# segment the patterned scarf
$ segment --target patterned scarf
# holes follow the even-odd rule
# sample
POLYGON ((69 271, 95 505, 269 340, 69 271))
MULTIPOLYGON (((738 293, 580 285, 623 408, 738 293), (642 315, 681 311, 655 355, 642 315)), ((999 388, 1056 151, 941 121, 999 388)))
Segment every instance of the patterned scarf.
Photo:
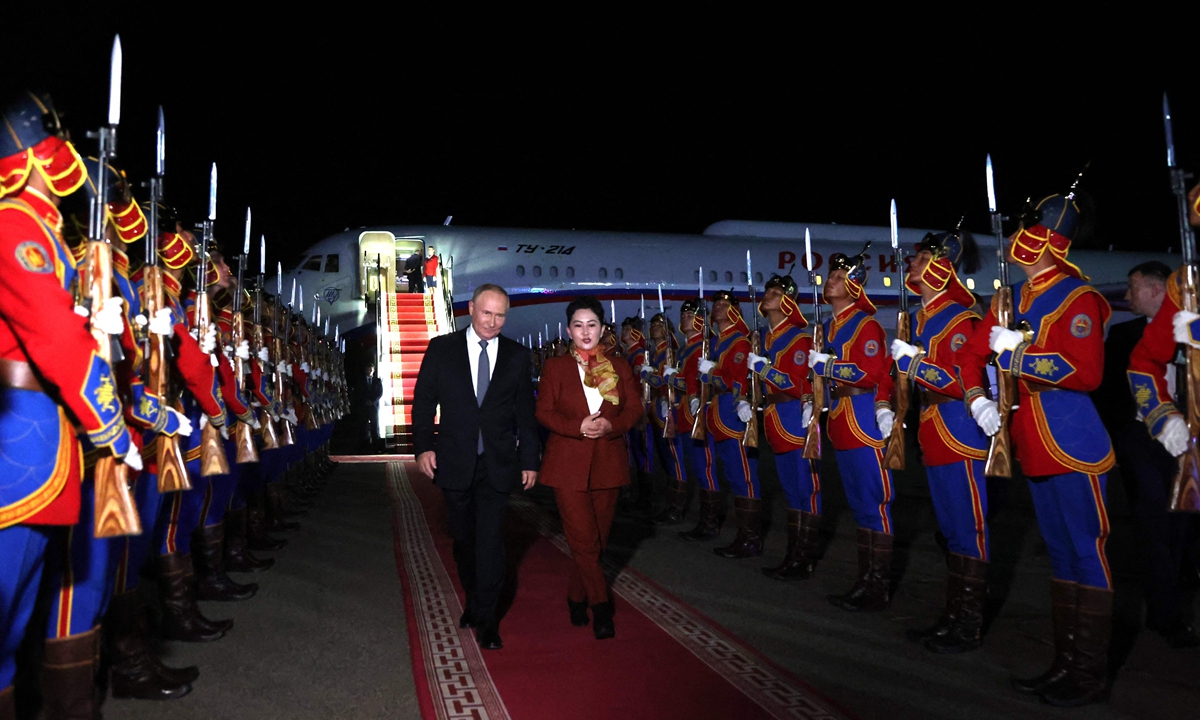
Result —
POLYGON ((587 351, 573 346, 570 353, 584 370, 584 382, 585 386, 599 390, 601 397, 615 406, 619 404, 620 398, 616 390, 618 383, 618 377, 612 363, 605 357, 601 348, 597 347, 587 351))

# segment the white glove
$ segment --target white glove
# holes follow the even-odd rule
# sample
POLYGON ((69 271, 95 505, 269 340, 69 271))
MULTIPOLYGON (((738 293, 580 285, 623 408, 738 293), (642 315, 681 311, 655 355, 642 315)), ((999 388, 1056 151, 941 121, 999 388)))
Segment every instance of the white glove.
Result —
POLYGON ((139 472, 143 470, 143 461, 139 450, 134 444, 122 460, 125 464, 135 471, 139 472))
POLYGON ((167 407, 168 412, 169 412, 176 416, 179 426, 178 434, 185 437, 190 436, 193 431, 193 425, 188 417, 171 407, 167 407))
POLYGON ((1000 419, 997 403, 984 397, 978 397, 971 403, 970 410, 973 417, 981 429, 989 436, 995 435, 1000 430, 1000 419))
POLYGON ((811 421, 813 414, 813 402, 804 402, 802 412, 802 422, 806 429, 811 421))
POLYGON ((891 409, 885 408, 878 408, 875 412, 878 427, 884 437, 888 437, 893 429, 895 414, 891 409))
POLYGON ((252 420, 250 424, 253 430, 261 430, 261 423, 257 418, 252 416, 252 420))
POLYGON ((306 361, 301 363, 301 370, 306 374, 310 373, 310 367, 309 365, 306 361))
POLYGON ((260 348, 257 354, 258 359, 263 363, 269 363, 270 357, 269 349, 265 346, 260 348))
POLYGON ((663 399, 659 401, 659 412, 662 417, 667 417, 669 410, 669 405, 667 400, 663 399))
POLYGON ((289 408, 285 415, 286 419, 294 425, 299 427, 300 423, 294 409, 295 408, 289 408))
POLYGON ((891 345, 891 353, 893 360, 897 361, 904 357, 915 357, 919 352, 917 347, 899 339, 895 339, 891 345))
POLYGON ((697 415, 700 409, 700 402, 698 398, 692 397, 689 403, 690 413, 694 418, 697 415))
POLYGON ((662 373, 662 377, 665 379, 670 377, 673 375, 678 373, 678 369, 674 367, 670 366, 664 366, 662 373))
POLYGON ((92 320, 93 326, 110 335, 121 335, 124 328, 124 318, 122 308, 124 301, 121 297, 109 297, 104 303, 101 309, 92 320))
POLYGON ((1020 332, 999 326, 993 326, 989 336, 989 345, 993 352, 1000 353, 1015 350, 1018 345, 1026 340, 1024 335, 1020 332))
POLYGON ((768 359, 751 352, 748 356, 749 367, 752 372, 759 373, 768 365, 768 359))
POLYGON ((228 425, 222 425, 219 429, 221 435, 223 439, 229 439, 228 425))
POLYGON ((744 423, 748 423, 753 419, 754 415, 749 402, 740 399, 736 406, 736 412, 739 419, 744 423))
POLYGON ((1187 449, 1187 445, 1189 433, 1187 424, 1183 417, 1179 415, 1172 414, 1167 420, 1161 433, 1157 438, 1173 457, 1178 457, 1187 449))
POLYGON ((223 350, 224 354, 228 360, 232 363, 234 356, 234 349, 232 345, 224 345, 223 350))
POLYGON ((87 308, 81 305, 74 305, 73 312, 80 317, 87 318, 91 316, 87 308))
POLYGON ((292 376, 292 363, 288 362, 284 362, 281 367, 281 372, 289 377, 292 376))
POLYGON ((704 374, 710 373, 712 369, 716 367, 715 363, 708 359, 701 358, 698 362, 698 368, 701 373, 704 374))
POLYGON ((1192 341, 1189 330, 1191 323, 1200 318, 1200 315, 1185 310, 1181 310, 1176 312, 1173 318, 1174 334, 1175 341, 1179 343, 1186 343, 1196 347, 1200 347, 1200 345, 1192 341))
POLYGON ((818 363, 826 363, 831 359, 831 355, 818 351, 814 349, 810 349, 809 354, 809 366, 815 368, 818 363))
POLYGON ((139 312, 133 319, 134 323, 140 328, 144 328, 148 325, 148 321, 145 315, 139 312))
POLYGON ((210 323, 208 327, 204 329, 202 337, 197 338, 203 352, 211 355, 216 347, 217 339, 217 333, 215 325, 210 323))
POLYGON ((237 357, 243 360, 250 360, 249 345, 249 340, 243 340, 237 347, 235 352, 237 357))
POLYGON ((638 374, 640 379, 645 380, 647 376, 652 373, 652 368, 647 365, 644 364, 637 366, 636 371, 638 374))
POLYGON ((162 308, 149 320, 149 328, 150 332, 160 336, 171 337, 174 335, 174 324, 171 310, 167 308, 162 308))

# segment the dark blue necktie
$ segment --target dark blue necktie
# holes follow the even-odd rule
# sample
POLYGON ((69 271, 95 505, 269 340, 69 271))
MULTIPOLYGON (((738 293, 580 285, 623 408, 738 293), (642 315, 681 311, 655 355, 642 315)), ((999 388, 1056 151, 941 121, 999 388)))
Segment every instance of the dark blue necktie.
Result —
MULTIPOLYGON (((481 350, 477 366, 477 370, 476 393, 478 405, 482 406, 490 381, 490 363, 487 350, 487 341, 481 339, 479 342, 481 350)), ((482 431, 480 428, 478 439, 478 453, 482 454, 484 450, 482 431)))

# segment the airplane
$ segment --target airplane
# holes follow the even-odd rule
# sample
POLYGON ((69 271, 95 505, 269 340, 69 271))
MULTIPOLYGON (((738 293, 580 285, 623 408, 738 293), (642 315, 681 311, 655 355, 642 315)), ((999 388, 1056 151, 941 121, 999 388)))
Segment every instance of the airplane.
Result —
MULTIPOLYGON (((712 223, 701 235, 454 226, 397 225, 348 229, 312 245, 295 265, 284 272, 285 289, 295 280, 310 300, 316 300, 333 327, 340 326, 343 337, 375 332, 370 303, 381 283, 386 291, 403 292, 408 288, 399 269, 414 251, 424 258, 431 245, 453 277, 452 306, 457 328, 466 327, 467 304, 476 286, 495 282, 509 291, 512 308, 503 333, 533 346, 559 336, 567 302, 583 294, 597 297, 606 311, 615 308, 616 322, 644 311, 647 318, 657 312, 660 286, 668 315, 676 321, 678 302, 698 295, 703 266, 705 295, 730 287, 744 302, 748 297, 745 253, 750 252, 754 284, 759 293, 771 275, 791 273, 801 285, 801 306, 811 319, 811 291, 804 265, 804 231, 811 230, 816 279, 819 286, 828 257, 835 252, 858 254, 869 241, 870 269, 866 291, 880 309, 879 320, 888 330, 895 328, 895 313, 884 309, 898 304, 898 275, 888 227, 733 220, 712 223)), ((1114 306, 1113 322, 1131 318, 1124 300, 1128 270, 1141 262, 1158 259, 1174 269, 1181 257, 1168 253, 1074 250, 1070 256, 1114 306)), ((975 233, 982 261, 979 270, 963 278, 967 287, 986 299, 998 286, 995 236, 975 233)), ((899 244, 906 262, 928 229, 899 228, 899 244)), ((1019 268, 1010 266, 1010 282, 1023 277, 1019 268)))

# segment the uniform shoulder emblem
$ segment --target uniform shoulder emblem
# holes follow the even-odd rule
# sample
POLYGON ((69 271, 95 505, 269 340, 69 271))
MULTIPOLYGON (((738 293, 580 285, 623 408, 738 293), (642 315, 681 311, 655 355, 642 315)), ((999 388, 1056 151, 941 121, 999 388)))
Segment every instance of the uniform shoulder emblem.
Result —
POLYGON ((864 345, 864 354, 868 357, 873 357, 877 355, 879 351, 879 343, 874 340, 868 340, 864 345))
POLYGON ((1091 335, 1093 325, 1092 320, 1088 315, 1081 313, 1075 316, 1071 321, 1071 333, 1074 337, 1082 339, 1091 335))
POLYGON ((967 339, 965 334, 961 333, 956 333, 951 339, 950 347, 955 353, 964 345, 967 339))
POLYGON ((799 350, 794 354, 793 359, 794 363, 798 366, 802 367, 806 364, 807 360, 807 353, 803 350, 799 350))
POLYGON ((17 261, 26 271, 37 274, 45 274, 53 271, 53 265, 44 247, 36 241, 24 241, 16 246, 15 255, 17 261))
POLYGON ((745 358, 745 353, 741 352, 737 352, 734 359, 735 363, 739 364, 743 362, 745 358))

